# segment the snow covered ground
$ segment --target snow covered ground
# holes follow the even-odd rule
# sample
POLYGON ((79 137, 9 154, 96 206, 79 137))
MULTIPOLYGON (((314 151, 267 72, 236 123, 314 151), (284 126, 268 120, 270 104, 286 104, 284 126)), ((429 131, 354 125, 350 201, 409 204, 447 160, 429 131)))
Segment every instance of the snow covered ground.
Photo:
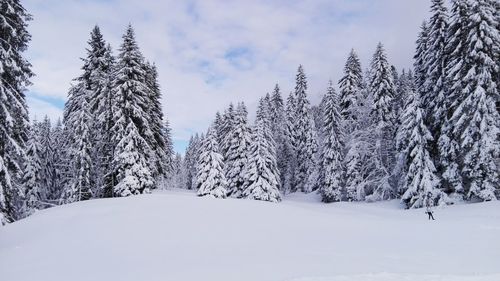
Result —
POLYGON ((174 190, 134 197, 86 201, 41 211, 30 217, 0 229, 0 280, 5 281, 69 281, 188 280, 228 280, 343 281, 380 280, 397 281, 496 281, 500 280, 500 202, 494 202, 454 206, 436 210, 436 221, 428 221, 423 210, 401 210, 398 202, 321 204, 315 195, 295 194, 279 204, 248 200, 199 198, 189 192, 174 190))

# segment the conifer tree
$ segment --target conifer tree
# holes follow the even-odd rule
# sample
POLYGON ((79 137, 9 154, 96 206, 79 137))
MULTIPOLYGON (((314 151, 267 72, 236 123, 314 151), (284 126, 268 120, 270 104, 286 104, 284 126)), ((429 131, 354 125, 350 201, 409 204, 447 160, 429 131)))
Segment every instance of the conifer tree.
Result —
POLYGON ((378 173, 377 185, 373 195, 367 199, 371 200, 389 199, 395 197, 395 191, 394 184, 391 183, 391 177, 396 157, 394 138, 395 130, 394 131, 395 118, 393 110, 393 106, 395 91, 391 69, 386 57, 385 50, 380 42, 378 45, 371 64, 370 75, 371 73, 369 88, 372 96, 373 96, 372 115, 374 119, 374 129, 378 135, 376 140, 375 151, 378 173))
POLYGON ((228 195, 236 197, 241 197, 243 192, 243 183, 244 185, 243 170, 247 163, 248 155, 248 151, 251 139, 251 134, 247 119, 247 111, 244 103, 239 103, 235 113, 235 119, 233 127, 230 133, 230 143, 229 148, 225 162, 226 173, 225 173, 228 184, 228 195))
POLYGON ((370 91, 373 96, 373 113, 379 128, 383 128, 391 126, 394 124, 394 113, 392 108, 395 92, 395 87, 390 66, 388 62, 384 47, 381 43, 379 43, 371 63, 370 91))
POLYGON ((295 144, 295 140, 296 132, 294 128, 295 120, 295 111, 296 101, 293 93, 290 93, 287 99, 286 107, 285 134, 285 142, 288 149, 286 157, 286 169, 285 174, 283 177, 284 180, 283 193, 286 194, 290 192, 296 191, 295 188, 296 184, 295 173, 297 165, 297 153, 295 144))
POLYGON ((427 47, 425 59, 426 78, 424 84, 424 91, 422 94, 422 101, 427 111, 426 116, 427 123, 430 124, 434 137, 439 136, 439 131, 441 124, 446 112, 446 106, 445 101, 446 79, 445 66, 447 65, 448 57, 446 49, 448 26, 448 19, 447 8, 445 7, 444 0, 432 0, 431 10, 432 16, 429 22, 428 32, 427 47))
POLYGON ((424 122, 424 112, 420 104, 420 99, 411 91, 407 93, 407 102, 402 117, 402 124, 397 136, 397 142, 398 150, 402 153, 405 165, 404 170, 404 177, 402 187, 403 194, 402 201, 406 204, 408 208, 422 208, 427 201, 434 205, 442 198, 439 186, 439 178, 437 174, 429 151, 430 141, 432 141, 432 136, 424 122))
POLYGON ((266 156, 268 169, 272 172, 277 180, 278 178, 278 189, 280 189, 280 174, 278 169, 276 159, 277 159, 276 152, 276 144, 273 135, 271 131, 272 125, 272 119, 270 111, 270 105, 271 105, 269 96, 265 96, 259 100, 259 104, 257 109, 256 120, 256 124, 261 124, 263 128, 261 133, 267 142, 265 147, 268 150, 266 156))
MULTIPOLYGON (((94 119, 93 130, 93 139, 95 143, 93 151, 93 159, 94 163, 93 167, 98 171, 94 172, 97 178, 97 186, 96 195, 100 197, 111 197, 113 193, 113 178, 112 163, 114 155, 114 145, 112 141, 112 135, 113 119, 112 106, 113 102, 112 89, 114 76, 113 75, 115 68, 115 59, 112 53, 111 47, 108 43, 103 57, 95 58, 99 62, 104 61, 95 68, 96 85, 93 91, 93 97, 91 100, 91 113, 94 119)), ((95 44, 97 46, 95 51, 96 55, 101 53, 100 49, 101 44, 95 44)))
POLYGON ((129 26, 124 35, 118 58, 117 66, 113 88, 113 141, 116 145, 113 164, 116 181, 113 192, 117 196, 125 196, 147 192, 153 187, 153 175, 150 164, 152 149, 144 137, 152 135, 150 126, 149 113, 150 89, 147 84, 146 73, 144 69, 144 59, 136 43, 133 28, 129 26))
MULTIPOLYGON (((85 96, 87 108, 78 107, 74 115, 77 118, 87 113, 80 112, 86 110, 91 116, 87 125, 89 129, 88 142, 91 143, 90 148, 90 177, 93 179, 91 183, 91 189, 92 193, 101 193, 105 174, 109 171, 109 167, 108 163, 111 157, 108 152, 109 146, 107 141, 110 129, 107 118, 111 116, 109 107, 110 93, 110 82, 112 66, 111 50, 107 47, 102 35, 97 25, 91 30, 86 56, 83 60, 84 64, 82 68, 83 73, 76 79, 82 86, 82 90, 86 92, 85 96)), ((78 140, 81 137, 77 135, 74 137, 78 140)), ((75 124, 81 121, 75 120, 75 124)))
POLYGON ((172 173, 174 157, 175 159, 177 156, 174 150, 174 144, 173 144, 171 128, 169 120, 166 117, 165 120, 162 130, 163 130, 163 134, 165 145, 165 157, 161 158, 166 162, 162 165, 166 168, 167 176, 172 173))
POLYGON ((450 118, 460 101, 464 100, 464 78, 466 74, 466 50, 465 48, 470 9, 468 0, 456 0, 452 2, 450 25, 448 29, 446 47, 446 52, 448 55, 448 61, 445 71, 446 75, 447 87, 445 103, 447 108, 442 125, 438 141, 439 155, 439 163, 441 168, 443 181, 443 190, 454 197, 457 195, 461 198, 464 194, 462 177, 459 170, 458 157, 460 148, 458 141, 452 133, 454 123, 450 122, 450 118))
POLYGON ((205 137, 203 133, 200 135, 196 134, 194 139, 193 148, 193 153, 192 157, 193 159, 193 163, 191 167, 192 183, 191 181, 192 186, 188 189, 198 190, 197 179, 197 175, 199 170, 198 161, 202 152, 202 145, 205 137))
POLYGON ((43 121, 37 124, 38 128, 38 139, 40 143, 41 148, 41 152, 40 156, 41 160, 41 167, 42 189, 41 187, 42 197, 44 200, 53 197, 51 196, 55 191, 56 187, 52 181, 54 176, 54 172, 55 170, 53 160, 54 153, 54 149, 52 145, 51 130, 52 129, 51 122, 48 116, 46 114, 43 121))
POLYGON ((108 120, 111 116, 110 99, 110 82, 112 67, 112 60, 110 50, 106 45, 98 26, 95 26, 90 34, 86 56, 83 60, 82 74, 75 79, 76 83, 70 90, 68 100, 65 105, 63 122, 67 139, 66 145, 68 155, 66 155, 68 171, 70 179, 64 189, 64 201, 71 202, 88 199, 91 194, 96 194, 101 192, 105 174, 109 171, 110 151, 111 147, 109 143, 110 133, 110 125, 108 120), (86 124, 82 124, 81 118, 85 118, 86 124))
POLYGON ((75 136, 75 143, 72 148, 73 162, 73 171, 69 189, 66 191, 65 198, 65 202, 69 203, 79 201, 87 200, 92 197, 91 174, 92 163, 91 154, 92 150, 91 131, 89 124, 91 124, 91 116, 89 110, 88 102, 86 98, 83 98, 79 112, 79 117, 75 120, 77 121, 76 126, 74 129, 75 136))
POLYGON ((27 29, 27 22, 32 18, 18 0, 1 1, 0 18, 0 143, 0 224, 9 223, 21 217, 19 206, 20 199, 23 193, 20 176, 25 154, 25 144, 27 140, 28 115, 24 92, 26 87, 30 84, 29 80, 33 75, 30 64, 22 54, 27 48, 31 37, 27 29))
POLYGON ((283 100, 280 89, 277 83, 271 97, 271 131, 273 135, 276 146, 276 152, 277 156, 276 160, 278 168, 280 175, 280 185, 283 189, 285 185, 285 177, 287 172, 288 160, 291 154, 292 149, 287 139, 286 127, 287 127, 285 106, 283 100))
POLYGON ((39 131, 38 133, 39 126, 38 122, 34 119, 32 127, 31 127, 27 144, 26 156, 26 160, 24 168, 23 182, 25 191, 24 197, 26 210, 29 214, 32 210, 41 209, 42 207, 41 203, 42 199, 42 161, 41 156, 42 152, 41 145, 39 138, 39 131))
POLYGON ((279 192, 279 174, 277 170, 276 158, 273 140, 269 141, 270 132, 269 131, 269 125, 266 121, 266 106, 261 98, 260 109, 260 115, 257 119, 250 148, 248 163, 245 169, 244 180, 244 188, 243 197, 258 200, 274 202, 281 202, 281 196, 279 192))
POLYGON ((485 0, 479 0, 471 3, 471 12, 466 29, 468 33, 465 42, 465 67, 463 81, 463 100, 461 97, 449 121, 452 125, 450 132, 459 145, 460 168, 468 198, 475 198, 486 201, 495 199, 495 193, 498 189, 500 184, 499 175, 498 158, 500 154, 500 146, 498 137, 500 133, 500 115, 495 106, 495 102, 499 100, 499 89, 497 83, 499 75, 499 56, 500 36, 497 27, 494 2, 485 0))
POLYGON ((296 84, 294 96, 296 102, 294 116, 293 131, 292 135, 293 139, 293 144, 296 148, 297 164, 295 179, 295 186, 294 190, 299 190, 306 193, 313 191, 315 182, 309 178, 312 176, 317 164, 315 161, 315 154, 317 151, 317 144, 314 135, 314 124, 310 109, 309 101, 306 94, 307 86, 306 77, 302 66, 299 66, 298 72, 296 78, 296 84))
POLYGON ((58 119, 51 133, 51 137, 53 150, 53 160, 54 169, 52 182, 53 186, 53 191, 49 195, 47 199, 55 202, 60 199, 63 191, 63 187, 66 186, 66 181, 68 177, 66 172, 68 171, 68 162, 66 158, 67 154, 67 149, 65 145, 65 136, 63 127, 61 119, 58 119))
POLYGON ((193 188, 194 169, 195 163, 197 160, 195 157, 195 140, 194 136, 191 136, 187 146, 184 158, 184 169, 186 172, 185 186, 184 188, 188 189, 188 190, 193 188))
POLYGON ((224 113, 221 118, 221 125, 218 137, 220 141, 220 152, 223 156, 225 160, 226 159, 228 155, 227 156, 231 140, 230 137, 230 133, 232 130, 234 125, 235 117, 235 113, 234 106, 231 102, 227 109, 224 113))
POLYGON ((145 130, 144 137, 147 140, 152 151, 151 160, 152 158, 151 169, 153 175, 157 182, 164 181, 172 169, 172 159, 175 155, 171 151, 167 151, 167 139, 165 135, 164 122, 164 117, 161 106, 161 92, 158 80, 157 66, 146 63, 144 66, 146 74, 146 84, 149 89, 149 93, 147 105, 148 107, 147 111, 149 123, 149 130, 145 130))
POLYGON ((344 145, 343 140, 344 138, 338 99, 332 84, 331 80, 325 96, 325 101, 323 115, 324 115, 323 132, 325 136, 324 141, 322 155, 324 175, 324 182, 321 186, 322 201, 327 203, 331 202, 340 201, 343 199, 343 186, 344 174, 343 161, 344 145))
POLYGON ((360 93, 362 81, 362 71, 360 62, 357 54, 352 48, 344 68, 344 76, 339 80, 340 95, 340 99, 339 99, 342 118, 346 124, 345 129, 348 129, 347 133, 352 132, 357 124, 355 110, 358 103, 358 99, 360 98, 360 93))
MULTIPOLYGON (((317 185, 320 189, 324 185, 325 179, 325 171, 323 163, 323 154, 325 147, 325 143, 327 136, 324 130, 324 118, 327 100, 326 93, 322 98, 319 105, 312 107, 312 113, 314 117, 315 132, 317 132, 315 137, 317 141, 318 146, 316 156, 317 157, 316 161, 318 168, 316 169, 317 177, 317 185)), ((345 126, 345 124, 342 125, 345 126)))
POLYGON ((216 132, 213 124, 209 129, 201 145, 201 153, 198 159, 197 168, 198 169, 196 178, 197 192, 198 196, 209 196, 217 198, 226 198, 227 194, 227 182, 224 173, 224 164, 222 155, 219 152, 219 146, 216 137, 216 132))

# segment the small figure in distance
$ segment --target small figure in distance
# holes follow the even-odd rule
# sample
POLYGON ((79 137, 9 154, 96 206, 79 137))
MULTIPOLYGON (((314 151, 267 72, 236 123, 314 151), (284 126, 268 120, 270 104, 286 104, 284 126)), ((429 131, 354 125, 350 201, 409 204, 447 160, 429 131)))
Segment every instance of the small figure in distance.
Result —
POLYGON ((431 208, 432 204, 431 199, 432 201, 432 194, 433 193, 429 192, 425 201, 426 209, 426 214, 428 215, 428 219, 431 220, 435 220, 433 214, 433 212, 431 208))

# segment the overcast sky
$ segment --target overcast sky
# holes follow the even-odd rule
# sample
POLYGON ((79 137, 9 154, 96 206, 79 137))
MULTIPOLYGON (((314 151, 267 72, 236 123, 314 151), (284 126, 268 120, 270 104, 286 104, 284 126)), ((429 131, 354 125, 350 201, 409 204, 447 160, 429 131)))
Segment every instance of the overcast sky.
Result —
POLYGON ((216 0, 192 1, 112 0, 23 0, 25 7, 35 18, 28 26, 33 38, 27 53, 36 74, 28 96, 31 116, 39 119, 46 114, 53 119, 60 117, 72 79, 79 76, 90 30, 98 23, 106 40, 111 43, 115 51, 119 46, 126 26, 130 23, 134 26, 138 43, 145 57, 157 65, 163 94, 163 109, 171 123, 176 150, 182 152, 191 133, 205 131, 217 110, 221 111, 231 102, 245 101, 252 113, 259 97, 271 91, 278 82, 286 95, 293 89, 295 75, 299 64, 303 64, 309 83, 308 95, 313 103, 317 103, 327 87, 328 80, 339 81, 346 58, 351 48, 357 49, 365 69, 378 42, 384 42, 390 62, 399 69, 410 67, 414 51, 414 43, 422 21, 428 16, 430 0, 352 0, 278 1, 269 0, 223 1, 216 0))

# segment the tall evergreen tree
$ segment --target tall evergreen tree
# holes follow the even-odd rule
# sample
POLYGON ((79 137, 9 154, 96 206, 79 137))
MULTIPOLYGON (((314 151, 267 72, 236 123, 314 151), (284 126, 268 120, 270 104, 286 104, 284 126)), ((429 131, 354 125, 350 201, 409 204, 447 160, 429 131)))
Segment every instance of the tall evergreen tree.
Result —
POLYGON ((286 158, 286 170, 283 176, 284 181, 283 192, 286 194, 290 192, 295 191, 296 182, 295 177, 295 173, 297 165, 297 152, 295 144, 296 135, 295 126, 294 128, 295 120, 296 100, 293 93, 290 93, 287 99, 286 107, 285 134, 285 138, 284 140, 288 148, 286 158))
POLYGON ((388 62, 386 53, 383 45, 379 43, 372 60, 370 73, 371 73, 369 88, 373 97, 373 114, 376 119, 377 124, 379 128, 384 128, 392 126, 394 123, 394 119, 393 104, 395 92, 395 87, 390 66, 388 62))
POLYGON ((343 141, 344 138, 338 99, 332 84, 331 80, 325 96, 324 115, 323 130, 325 137, 323 147, 322 163, 324 171, 324 182, 321 186, 322 201, 327 203, 331 202, 340 201, 343 199, 344 172, 343 163, 344 144, 343 141))
POLYGON ((21 182, 22 168, 25 152, 25 144, 27 140, 27 128, 29 124, 24 92, 26 87, 30 84, 29 80, 33 75, 30 64, 22 54, 27 48, 31 37, 27 29, 27 22, 32 18, 18 0, 8 0, 0 2, 0 225, 11 222, 22 216, 19 212, 20 200, 23 193, 21 182))
POLYGON ((30 130, 27 146, 26 155, 27 157, 24 168, 23 182, 25 190, 25 208, 28 213, 34 210, 43 208, 41 204, 42 199, 42 161, 41 157, 42 151, 39 135, 39 126, 38 121, 34 120, 30 130))
POLYGON ((89 94, 89 99, 90 113, 92 117, 91 129, 92 151, 92 169, 91 173, 94 178, 93 191, 97 197, 111 197, 113 185, 112 172, 113 148, 112 137, 113 116, 112 109, 112 80, 114 79, 115 59, 112 53, 111 46, 105 42, 98 26, 95 26, 91 33, 91 37, 88 43, 87 55, 84 60, 83 75, 78 79, 86 84, 89 94))
POLYGON ((68 169, 67 153, 67 149, 65 145, 65 135, 61 119, 58 119, 55 124, 54 128, 52 129, 51 136, 53 151, 53 159, 52 161, 54 166, 53 179, 52 178, 53 190, 49 195, 47 199, 55 202, 60 199, 63 191, 64 186, 66 186, 66 181, 69 177, 67 173, 68 169))
POLYGON ((259 104, 257 109, 256 120, 256 125, 254 129, 257 129, 257 124, 260 124, 262 127, 262 131, 261 133, 267 142, 265 146, 267 150, 267 154, 265 156, 267 163, 267 167, 271 173, 273 173, 275 178, 278 179, 278 189, 280 189, 280 175, 276 161, 277 157, 276 144, 273 135, 271 131, 272 127, 272 119, 270 109, 270 97, 267 95, 259 100, 259 104))
POLYGON ((302 66, 299 66, 296 78, 296 83, 294 97, 296 102, 294 115, 293 138, 293 145, 296 147, 297 165, 295 180, 295 186, 294 190, 299 190, 305 192, 309 192, 313 191, 315 183, 311 178, 316 167, 317 163, 315 163, 315 154, 317 151, 317 144, 314 135, 314 124, 310 109, 309 101, 306 94, 307 86, 306 77, 302 66))
POLYGON ((434 206, 442 196, 439 187, 439 179, 429 151, 429 147, 432 136, 424 122, 424 112, 421 106, 419 97, 411 91, 407 93, 407 102, 402 117, 402 124, 397 136, 397 146, 404 159, 404 177, 402 187, 402 199, 406 204, 408 208, 418 208, 423 207, 426 202, 431 202, 434 206))
POLYGON ((198 196, 211 196, 217 198, 226 198, 227 194, 227 182, 224 173, 224 166, 223 157, 219 152, 219 146, 216 137, 216 132, 213 124, 209 129, 201 145, 201 153, 198 159, 197 167, 198 169, 196 178, 197 192, 198 196))
MULTIPOLYGON (((194 185, 193 182, 194 177, 195 178, 195 167, 197 160, 195 156, 196 143, 195 138, 194 136, 191 136, 187 146, 184 158, 184 168, 186 172, 186 179, 185 184, 187 185, 183 188, 190 189, 192 189, 194 185)), ((198 135, 195 136, 198 137, 198 135)))
POLYGON ((396 157, 394 138, 395 130, 394 131, 395 118, 393 108, 395 89, 391 69, 387 59, 383 45, 379 42, 371 64, 370 75, 371 73, 369 88, 372 96, 373 96, 372 115, 374 119, 374 129, 378 135, 376 142, 375 152, 377 163, 378 174, 379 174, 377 186, 372 196, 368 199, 373 200, 388 199, 396 197, 394 185, 391 181, 391 177, 396 157))
POLYGON ((108 120, 111 116, 110 99, 110 82, 113 60, 100 31, 99 27, 95 26, 90 34, 86 56, 83 60, 82 74, 75 79, 76 83, 70 90, 68 100, 65 105, 63 122, 67 139, 66 145, 68 154, 66 158, 71 179, 67 183, 64 193, 65 200, 70 202, 88 199, 91 194, 100 193, 105 175, 109 171, 110 151, 111 147, 109 143, 110 133, 110 125, 108 120), (83 125, 81 117, 85 120, 83 125))
POLYGON ((91 174, 92 162, 91 155, 92 151, 91 130, 89 124, 91 124, 91 116, 89 110, 88 102, 86 98, 83 98, 81 104, 82 108, 78 111, 80 115, 77 120, 76 127, 74 128, 75 138, 75 142, 72 148, 73 162, 73 168, 72 179, 69 188, 64 196, 65 202, 69 203, 71 202, 87 200, 92 197, 91 174))
POLYGON ((226 177, 228 184, 228 194, 235 197, 241 197, 243 192, 243 186, 244 182, 243 173, 245 167, 247 163, 248 155, 248 151, 251 139, 251 134, 247 119, 247 111, 244 103, 239 103, 235 113, 235 120, 234 125, 230 133, 230 144, 226 160, 225 158, 226 177))
POLYGON ((448 55, 446 49, 448 26, 448 19, 447 8, 445 7, 444 0, 432 0, 431 11, 432 16, 429 22, 429 30, 427 42, 427 49, 425 59, 426 78, 424 84, 424 90, 422 94, 422 102, 427 110, 426 117, 427 122, 431 127, 434 137, 439 136, 439 130, 446 113, 446 106, 445 102, 446 98, 446 76, 445 69, 448 59, 448 55))
POLYGON ((269 129, 264 118, 258 118, 254 131, 254 134, 250 148, 248 163, 245 170, 244 179, 245 179, 243 197, 263 201, 277 202, 281 201, 281 196, 279 192, 279 173, 277 176, 275 170, 277 165, 275 155, 272 155, 273 149, 272 144, 266 135, 270 135, 269 129))
POLYGON ((163 181, 171 171, 172 167, 172 159, 175 155, 171 151, 167 151, 167 146, 166 148, 167 141, 164 128, 164 117, 161 106, 161 92, 158 80, 158 75, 156 67, 157 66, 146 63, 144 67, 146 74, 146 84, 149 89, 149 93, 147 105, 148 107, 147 111, 149 123, 149 130, 145 130, 145 140, 147 140, 152 151, 152 155, 149 157, 152 159, 151 166, 151 170, 156 181, 159 182, 163 181))
POLYGON ((113 141, 116 145, 114 155, 114 167, 116 182, 113 193, 118 196, 125 196, 147 192, 153 187, 153 175, 150 165, 152 150, 145 138, 152 135, 150 125, 149 114, 150 89, 147 84, 146 73, 144 69, 144 59, 136 43, 133 28, 129 26, 124 35, 118 58, 117 66, 113 88, 113 141))
POLYGON ((443 189, 447 194, 462 196, 464 191, 462 177, 458 166, 459 145, 458 141, 452 133, 453 128, 453 124, 450 119, 459 102, 464 99, 464 78, 466 74, 466 52, 467 28, 470 9, 468 0, 454 0, 452 3, 450 23, 448 30, 446 46, 446 52, 448 55, 448 62, 445 71, 446 75, 447 87, 445 103, 447 110, 440 132, 438 141, 439 155, 439 166, 442 173, 443 183, 443 189))
MULTIPOLYGON (((87 114, 80 111, 86 110, 91 117, 88 121, 88 133, 87 140, 90 144, 90 177, 93 179, 90 184, 92 193, 101 193, 104 182, 105 173, 109 171, 109 161, 111 157, 109 152, 108 137, 110 128, 107 120, 111 115, 109 106, 110 94, 110 82, 113 60, 110 49, 108 49, 98 26, 96 25, 91 32, 86 56, 83 60, 84 64, 82 68, 83 73, 77 80, 82 86, 82 90, 86 92, 85 96, 86 100, 87 108, 78 107, 74 115, 78 118, 83 115, 87 114)), ((75 137, 77 141, 81 137, 77 135, 75 137)), ((76 120, 77 124, 81 120, 76 120)))
POLYGON ((481 200, 495 200, 495 191, 500 187, 498 160, 500 153, 499 135, 500 131, 500 115, 495 106, 495 102, 499 100, 498 87, 496 83, 499 76, 499 56, 500 36, 497 27, 494 2, 485 0, 479 0, 472 3, 468 24, 466 28, 467 32, 465 44, 465 66, 463 82, 464 99, 460 99, 449 121, 452 125, 451 133, 459 146, 459 164, 468 198, 477 198, 481 200))
POLYGON ((161 159, 166 162, 162 165, 166 168, 167 176, 171 174, 173 170, 173 164, 174 158, 178 158, 174 150, 174 146, 172 136, 171 128, 169 120, 166 117, 165 120, 162 130, 163 130, 163 134, 165 145, 165 155, 166 156, 161 159))
POLYGON ((55 191, 56 187, 54 185, 53 180, 55 168, 53 163, 54 149, 52 145, 51 122, 48 116, 46 115, 43 120, 43 121, 37 124, 38 128, 38 139, 42 148, 40 156, 41 160, 41 169, 42 187, 41 191, 42 193, 42 197, 44 200, 52 197, 52 195, 55 191))
POLYGON ((348 129, 347 133, 352 132, 357 124, 356 119, 356 115, 354 111, 357 105, 362 84, 362 73, 361 64, 357 54, 352 48, 344 68, 344 76, 339 80, 340 96, 340 107, 342 118, 346 124, 345 129, 348 129))
POLYGON ((276 161, 280 175, 280 185, 283 189, 285 185, 285 177, 287 172, 288 160, 291 154, 292 149, 287 139, 287 135, 286 130, 287 127, 285 106, 283 100, 280 89, 277 83, 271 97, 271 131, 273 135, 276 146, 276 151, 277 157, 276 161))

